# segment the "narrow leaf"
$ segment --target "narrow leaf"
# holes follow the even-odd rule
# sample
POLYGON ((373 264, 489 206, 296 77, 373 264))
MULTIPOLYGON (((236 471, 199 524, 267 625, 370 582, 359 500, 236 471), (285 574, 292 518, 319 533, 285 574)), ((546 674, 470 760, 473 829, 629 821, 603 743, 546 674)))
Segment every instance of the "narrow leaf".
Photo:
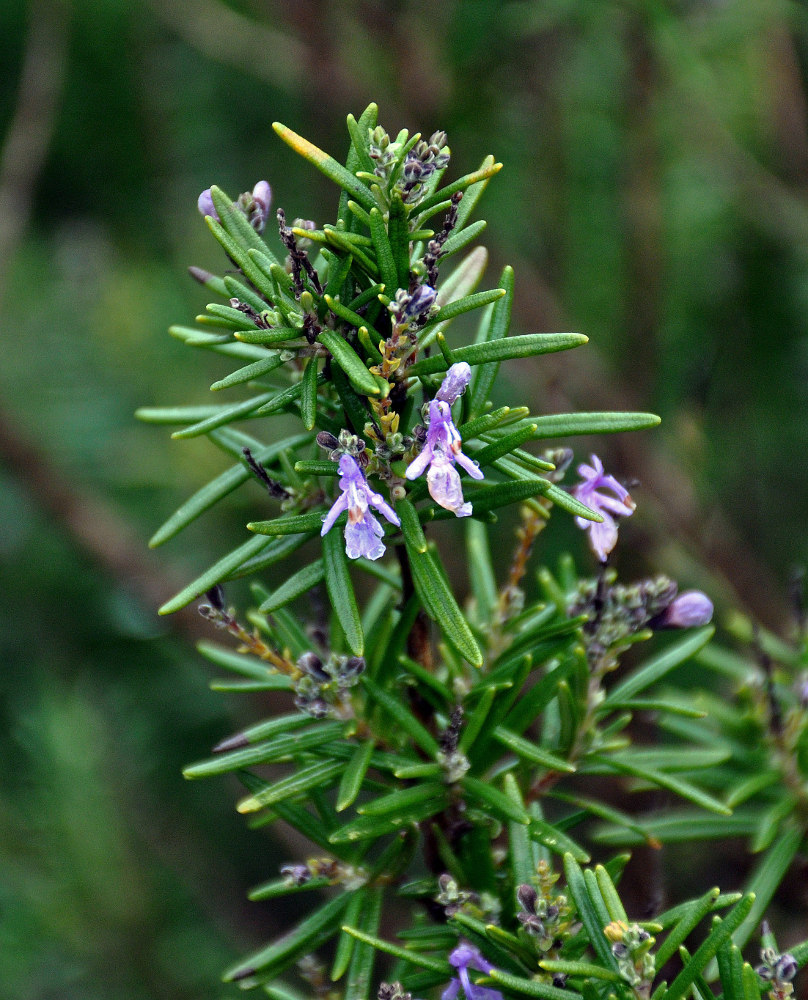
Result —
POLYGON ((320 907, 290 932, 268 946, 259 950, 226 972, 223 978, 227 982, 237 981, 248 978, 260 972, 267 974, 279 972, 293 963, 304 954, 313 952, 332 936, 338 926, 344 910, 351 897, 351 893, 343 892, 320 907))
POLYGON ((356 747, 343 773, 337 794, 336 807, 338 813, 352 805, 360 791, 371 760, 374 744, 372 740, 367 740, 356 747))
POLYGON ((268 546, 269 540, 263 537, 253 537, 221 559, 159 608, 158 614, 163 615, 174 613, 200 597, 235 570, 248 559, 255 556, 268 546))
POLYGON ((608 706, 629 700, 645 689, 656 683, 670 671, 688 660, 707 644, 715 631, 711 625, 690 633, 681 640, 669 647, 657 656, 641 665, 635 672, 624 681, 613 688, 603 703, 608 706))
MULTIPOLYGON (((457 348, 452 352, 456 362, 464 361, 473 366, 495 361, 538 356, 543 354, 561 351, 582 345, 588 341, 588 337, 575 333, 563 333, 543 334, 538 333, 511 337, 489 342, 469 345, 457 348)), ((449 367, 442 355, 434 355, 419 361, 408 369, 408 375, 422 375, 433 374, 445 371, 449 367)))
POLYGON ((375 200, 367 187, 339 162, 307 140, 279 122, 274 122, 273 129, 292 149, 311 163, 324 174, 341 187, 364 208, 369 211, 375 206, 375 200))
POLYGON ((269 613, 291 602, 309 591, 323 580, 325 571, 323 560, 318 560, 288 577, 259 607, 259 611, 263 613, 269 613))
POLYGON ((431 758, 436 757, 439 748, 436 740, 414 716, 399 699, 386 691, 365 674, 361 679, 361 683, 365 688, 370 696, 393 720, 401 730, 411 737, 416 744, 431 758))
POLYGON ((342 532, 331 530, 322 538, 324 574, 325 582, 331 604, 337 616, 350 650, 356 656, 362 656, 364 651, 364 638, 360 616, 352 583, 350 577, 342 532))
POLYGON ((742 923, 748 915, 754 903, 754 895, 746 895, 723 921, 715 917, 712 931, 676 977, 664 995, 666 1000, 681 1000, 687 993, 693 983, 716 954, 719 948, 742 923))
POLYGON ((329 351, 338 365, 343 370, 357 390, 366 395, 378 396, 380 391, 375 379, 350 345, 338 334, 329 330, 323 330, 319 335, 319 340, 329 351))
POLYGON ((263 808, 306 793, 317 787, 325 787, 334 782, 341 772, 344 766, 341 761, 324 762, 320 761, 302 768, 288 777, 267 786, 262 790, 239 802, 236 809, 242 814, 255 812, 263 808))

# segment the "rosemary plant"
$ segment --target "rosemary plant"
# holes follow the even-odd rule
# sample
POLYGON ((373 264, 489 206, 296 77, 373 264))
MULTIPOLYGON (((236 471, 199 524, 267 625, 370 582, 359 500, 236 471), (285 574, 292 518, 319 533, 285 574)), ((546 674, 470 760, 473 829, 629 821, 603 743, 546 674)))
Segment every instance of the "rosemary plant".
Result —
MULTIPOLYGON (((594 455, 571 476, 566 436, 651 428, 659 420, 647 413, 532 414, 527 406, 493 406, 490 397, 501 366, 580 346, 587 338, 574 333, 509 334, 515 279, 507 267, 495 288, 477 291, 487 259, 473 211, 500 165, 488 155, 478 169, 447 182, 450 154, 445 133, 387 135, 373 105, 347 125, 351 145, 344 165, 281 124, 277 135, 341 189, 334 225, 276 215, 279 241, 269 240, 272 194, 265 180, 234 201, 216 186, 201 194, 198 206, 226 258, 222 277, 192 267, 192 276, 217 298, 193 327, 172 327, 173 336, 236 363, 211 389, 248 389, 236 403, 140 410, 142 420, 180 426, 176 439, 206 436, 235 463, 182 505, 151 542, 164 544, 233 490, 251 481, 263 489, 247 538, 160 609, 168 614, 192 602, 230 641, 200 645, 207 659, 239 676, 219 689, 276 693, 282 712, 221 741, 210 758, 187 768, 189 779, 236 772, 246 789, 237 810, 263 824, 283 819, 311 845, 251 894, 256 901, 304 893, 310 909, 297 925, 229 970, 224 978, 278 1000, 317 996, 388 1000, 442 995, 447 1000, 715 997, 712 981, 727 1000, 787 996, 808 944, 781 955, 769 930, 757 972, 740 953, 804 837, 791 805, 805 813, 803 775, 788 768, 807 731, 784 721, 774 750, 745 730, 731 746, 722 741, 729 708, 710 705, 720 733, 715 735, 690 697, 660 695, 660 684, 694 655, 724 672, 737 663, 709 646, 711 602, 664 576, 623 583, 608 564, 621 520, 632 515, 635 501, 594 455), (720 894, 717 888, 644 921, 627 915, 617 887, 628 855, 620 854, 590 868, 593 848, 740 832, 737 824, 770 851, 752 893, 720 894), (587 532, 597 571, 581 577, 570 559, 537 573, 537 594, 527 567, 538 537, 557 508, 587 532), (604 790, 617 780, 628 790, 653 786, 680 797, 688 809, 645 822, 611 804, 604 790), (651 710, 668 733, 664 747, 632 747, 632 715, 651 710), (626 668, 623 652, 664 629, 685 633, 626 668), (224 597, 228 580, 252 577, 255 609, 238 613, 224 597), (446 519, 465 556, 448 566, 432 525, 446 519), (328 620, 305 623, 306 596, 316 587, 327 595, 328 620), (519 509, 515 538, 504 537, 496 513, 507 506, 519 509), (476 314, 476 332, 449 340, 450 325, 476 314), (764 813, 729 813, 756 796, 771 804, 764 813), (773 791, 784 771, 791 792, 787 809, 773 791), (490 555, 513 548, 504 572, 490 555), (455 579, 457 562, 468 567, 465 581, 455 579)), ((765 714, 776 703, 765 686, 756 693, 765 714)))

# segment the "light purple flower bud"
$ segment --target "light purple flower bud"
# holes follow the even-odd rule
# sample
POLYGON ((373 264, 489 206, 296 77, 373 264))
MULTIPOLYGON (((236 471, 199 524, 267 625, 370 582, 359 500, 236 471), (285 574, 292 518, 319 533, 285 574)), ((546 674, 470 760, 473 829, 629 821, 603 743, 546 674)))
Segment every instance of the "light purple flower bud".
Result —
POLYGON ((414 318, 419 316, 430 309, 434 303, 437 295, 435 289, 426 284, 422 284, 413 292, 405 309, 405 316, 409 318, 414 318))
POLYGON ((198 210, 202 216, 209 216, 218 222, 220 219, 213 203, 210 188, 203 190, 199 196, 198 201, 198 210))
POLYGON ((451 405, 464 393, 471 379, 471 366, 465 362, 456 362, 449 368, 437 393, 436 398, 451 405))
POLYGON ((252 204, 247 214, 251 225, 259 234, 263 232, 269 215, 272 197, 271 187, 267 181, 263 180, 256 183, 252 192, 252 204))
POLYGON ((714 607, 711 601, 703 592, 695 590, 684 591, 676 597, 660 616, 656 624, 661 628, 685 628, 696 627, 708 624, 712 619, 714 607))
POLYGON ((627 517, 634 513, 635 505, 627 490, 613 477, 604 473, 602 462, 596 455, 591 455, 591 465, 581 464, 577 471, 584 481, 573 488, 572 495, 603 518, 601 522, 591 521, 581 517, 576 517, 576 524, 588 533, 590 547, 601 562, 605 561, 617 542, 618 526, 614 516, 627 517), (608 489, 613 495, 601 492, 608 489))
POLYGON ((395 512, 379 493, 372 490, 354 457, 344 453, 339 462, 340 481, 339 485, 342 492, 330 509, 323 522, 321 536, 328 532, 342 512, 347 511, 348 515, 345 531, 346 554, 353 560, 362 556, 372 561, 384 555, 385 547, 381 540, 385 531, 368 507, 373 506, 392 524, 400 527, 400 521, 395 512))

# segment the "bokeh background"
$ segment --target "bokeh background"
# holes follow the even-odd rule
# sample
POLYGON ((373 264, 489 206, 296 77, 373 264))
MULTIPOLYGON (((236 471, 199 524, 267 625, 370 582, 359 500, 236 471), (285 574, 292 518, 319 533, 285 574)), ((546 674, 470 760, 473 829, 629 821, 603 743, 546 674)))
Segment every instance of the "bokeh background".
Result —
MULTIPOLYGON (((154 554, 146 540, 172 510, 227 461, 204 442, 171 442, 167 429, 136 425, 137 406, 205 402, 207 385, 224 372, 217 358, 186 350, 165 331, 203 310, 207 295, 185 272, 190 263, 217 270, 222 261, 194 206, 200 190, 215 181, 234 195, 266 177, 289 217, 333 218, 337 192, 276 139, 270 123, 279 119, 340 157, 348 144, 343 120, 375 100, 386 128, 449 132, 455 177, 492 152, 506 165, 483 199, 491 286, 507 262, 517 269, 517 332, 579 330, 591 337, 588 347, 529 366, 510 366, 496 385, 502 402, 529 402, 534 412, 602 408, 651 410, 663 415, 662 429, 597 444, 613 472, 636 484, 637 513, 624 532, 625 567, 662 570, 711 592, 722 624, 738 609, 787 635, 790 579, 808 559, 808 107, 808 16, 805 5, 777 0, 398 0, 382 4, 361 0, 4 0, 0 5, 0 780, 0 994, 21 1000, 225 997, 218 974, 234 957, 266 939, 283 914, 244 900, 247 887, 272 876, 286 851, 234 814, 235 784, 183 782, 180 767, 268 706, 210 692, 211 667, 192 649, 205 624, 192 613, 158 620, 155 607, 237 541, 262 500, 259 490, 244 493, 154 554)), ((561 517, 544 554, 569 544, 585 564, 582 541, 561 517)))

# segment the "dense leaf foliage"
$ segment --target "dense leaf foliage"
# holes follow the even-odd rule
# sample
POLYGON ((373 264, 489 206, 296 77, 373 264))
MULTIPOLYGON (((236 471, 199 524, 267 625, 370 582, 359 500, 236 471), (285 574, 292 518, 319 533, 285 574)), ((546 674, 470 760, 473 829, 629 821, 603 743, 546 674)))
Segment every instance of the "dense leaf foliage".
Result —
POLYGON ((166 614, 204 596, 200 612, 238 641, 235 649, 206 643, 203 654, 243 678, 218 689, 278 692, 289 708, 219 743, 212 758, 186 768, 188 779, 235 772, 247 790, 237 809, 262 824, 282 819, 310 842, 312 852, 251 894, 257 900, 310 891, 317 901, 293 929, 232 967, 225 978, 283 999, 294 995, 277 978, 294 970, 313 987, 325 971, 314 956, 331 942, 330 977, 350 1000, 402 997, 444 984, 444 996, 569 998, 714 996, 706 978, 718 976, 725 998, 757 1000, 765 981, 785 996, 808 945, 781 957, 772 938, 757 973, 739 955, 803 840, 800 774, 792 774, 789 798, 771 794, 797 753, 804 726, 783 737, 782 708, 770 680, 756 733, 749 733, 748 711, 699 706, 687 693, 670 696, 661 685, 695 656, 723 671, 740 669, 729 654, 711 651, 710 600, 661 576, 625 585, 607 565, 621 519, 635 510, 627 490, 593 457, 574 489, 562 484, 573 453, 558 445, 537 455, 523 447, 535 440, 654 426, 654 415, 614 413, 532 415, 525 406, 494 408, 487 397, 502 363, 576 347, 587 339, 574 333, 509 335, 514 275, 506 268, 496 289, 477 292, 487 255, 468 248, 483 228, 469 217, 499 164, 487 156, 479 169, 441 187, 450 158, 445 134, 388 136, 370 105, 359 119, 347 118, 350 147, 345 165, 280 124, 278 136, 341 188, 337 222, 321 226, 277 213, 284 263, 262 237, 270 211, 266 182, 234 201, 214 186, 199 199, 208 225, 234 268, 220 277, 192 268, 193 275, 219 297, 193 327, 171 330, 186 343, 236 359, 240 367, 211 385, 214 392, 246 385, 251 394, 234 404, 142 409, 142 420, 181 425, 174 438, 208 437, 237 463, 190 498, 152 538, 157 546, 248 480, 262 482, 275 515, 248 523, 253 536, 219 560, 160 609, 166 614), (746 894, 709 893, 648 921, 631 922, 616 888, 627 856, 588 868, 594 844, 657 844, 692 834, 695 823, 702 835, 752 834, 754 850, 768 850, 746 894), (600 564, 594 579, 582 578, 569 560, 539 572, 540 594, 525 601, 525 574, 534 543, 556 507, 576 516, 600 564), (683 801, 687 809, 641 819, 608 803, 599 789, 616 780, 629 791, 656 787, 683 801), (299 565, 271 590, 256 582, 247 626, 228 605, 222 585, 239 576, 264 576, 294 554, 299 565), (431 525, 459 518, 467 554, 469 600, 448 575, 431 525), (506 580, 498 581, 490 553, 493 537, 504 543, 495 511, 517 504, 519 524, 506 580), (610 681, 627 650, 661 630, 705 625, 623 666, 617 684, 610 681), (650 712, 667 734, 665 742, 638 748, 631 738, 634 716, 650 712), (294 610, 316 587, 323 590, 330 613, 316 626, 305 628, 294 610), (446 332, 454 319, 477 311, 477 329, 451 344, 446 332), (379 986, 374 961, 379 952, 394 959, 388 983, 379 986), (757 796, 770 797, 770 807, 733 815, 732 808, 757 796), (710 912, 714 920, 691 954, 684 944, 710 912), (269 439, 232 428, 260 418, 269 439), (400 945, 385 936, 395 895, 397 930, 400 945), (662 966, 677 956, 681 964, 671 975, 662 966))

